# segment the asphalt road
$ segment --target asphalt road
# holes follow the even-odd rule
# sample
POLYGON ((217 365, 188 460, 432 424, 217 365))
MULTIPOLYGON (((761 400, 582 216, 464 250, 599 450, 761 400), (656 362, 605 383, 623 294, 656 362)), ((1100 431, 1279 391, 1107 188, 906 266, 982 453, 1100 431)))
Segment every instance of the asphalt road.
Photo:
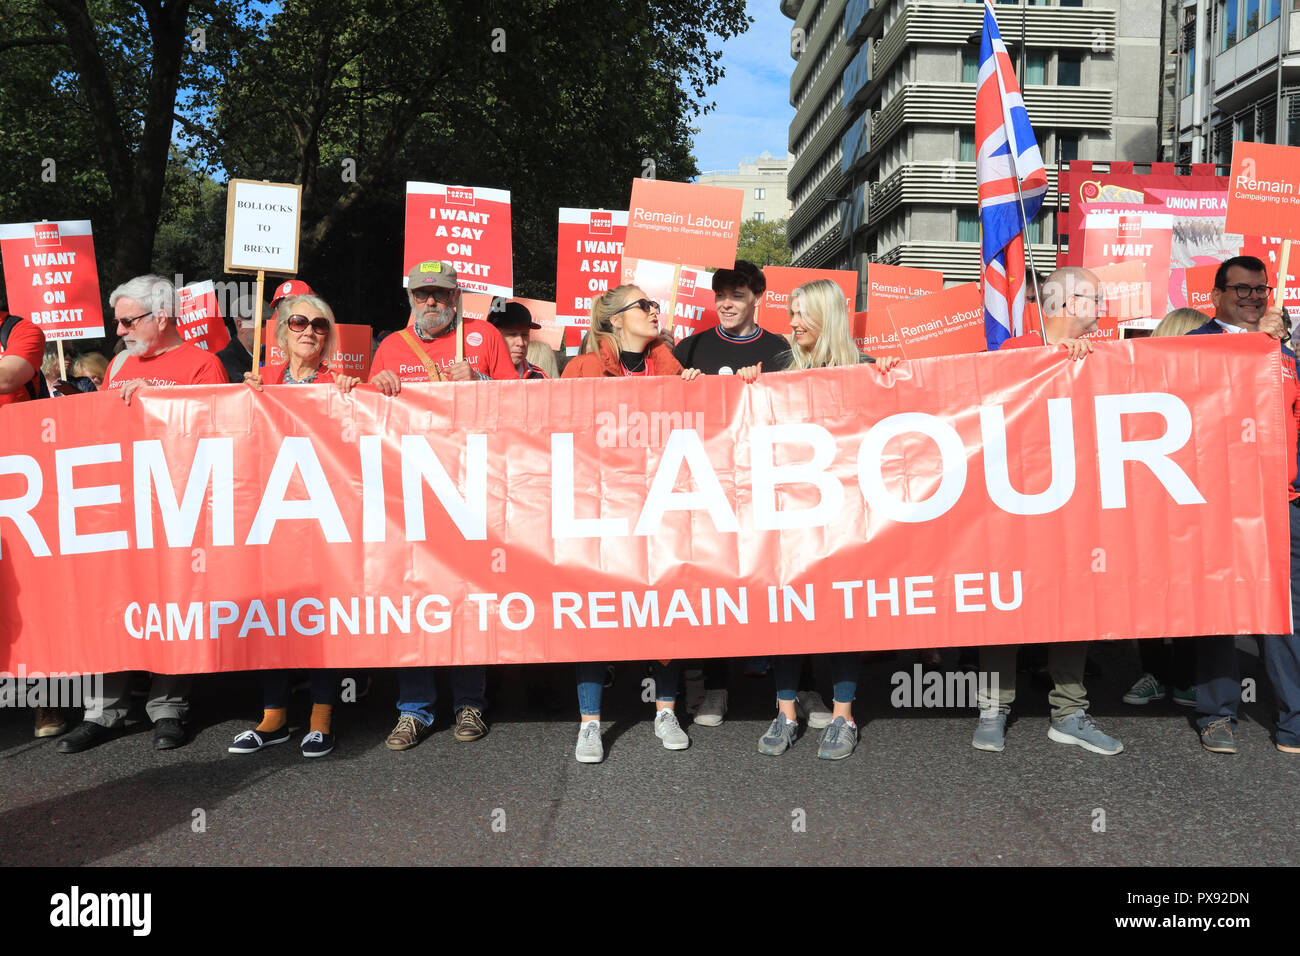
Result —
MULTIPOLYGON (((577 726, 570 670, 561 670, 562 713, 528 707, 523 670, 503 670, 487 737, 473 744, 455 741, 443 716, 436 733, 410 752, 392 753, 382 744, 396 717, 394 674, 378 672, 369 696, 336 709, 338 748, 323 760, 304 760, 293 743, 246 756, 227 755, 225 747, 260 715, 259 691, 250 674, 200 677, 194 696, 194 739, 181 750, 155 752, 147 724, 79 756, 57 754, 54 739, 34 740, 28 711, 0 710, 0 863, 7 865, 495 864, 522 865, 642 864, 1207 865, 1300 864, 1300 757, 1281 754, 1271 745, 1272 699, 1256 656, 1242 653, 1243 673, 1259 681, 1260 702, 1243 705, 1236 757, 1203 753, 1187 712, 1167 701, 1138 709, 1118 700, 1138 672, 1131 643, 1095 645, 1099 676, 1089 680, 1094 716, 1127 747, 1120 756, 1102 757, 1048 741, 1046 693, 1024 674, 1005 753, 977 752, 970 745, 974 711, 891 708, 891 673, 911 669, 912 657, 875 654, 866 661, 856 707, 864 737, 853 757, 837 763, 816 759, 816 731, 779 759, 760 756, 755 743, 773 715, 771 678, 746 678, 733 669, 730 713, 720 728, 690 727, 690 750, 666 752, 652 733, 651 706, 639 700, 642 665, 620 664, 618 684, 607 695, 604 764, 580 765, 572 758, 577 726)), ((296 694, 290 719, 302 723, 308 701, 296 694)))

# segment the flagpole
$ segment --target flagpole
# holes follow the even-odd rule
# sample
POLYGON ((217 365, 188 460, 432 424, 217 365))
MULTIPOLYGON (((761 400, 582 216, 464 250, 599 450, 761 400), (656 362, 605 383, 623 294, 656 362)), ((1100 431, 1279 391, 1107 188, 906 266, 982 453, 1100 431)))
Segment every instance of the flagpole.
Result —
POLYGON ((1017 197, 1022 218, 1022 227, 1021 234, 1024 239, 1030 273, 1035 290, 1036 302, 1038 306, 1040 334, 1044 345, 1048 345, 1045 334, 1045 322, 1044 307, 1039 286, 1036 267, 1034 263, 1032 245, 1027 229, 1028 225, 1021 189, 1021 181, 1018 174, 1013 174, 1016 186, 1017 197))

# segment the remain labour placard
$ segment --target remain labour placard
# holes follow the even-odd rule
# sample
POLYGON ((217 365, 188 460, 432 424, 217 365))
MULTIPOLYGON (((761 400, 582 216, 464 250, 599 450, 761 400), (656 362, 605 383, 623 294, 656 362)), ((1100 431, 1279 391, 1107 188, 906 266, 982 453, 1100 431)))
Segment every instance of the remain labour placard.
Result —
POLYGON ((738 189, 637 178, 633 184, 629 209, 625 254, 635 258, 713 268, 731 268, 735 262, 745 191, 738 189))
POLYGON ((1227 207, 1226 226, 1227 232, 1253 236, 1268 236, 1292 239, 1300 238, 1300 147, 1273 145, 1260 143, 1234 142, 1227 207))
POLYGON ((456 270, 460 287, 463 291, 509 297, 513 294, 511 200, 509 190, 415 182, 407 182, 405 236, 402 272, 403 286, 411 269, 421 262, 435 260, 450 262, 456 270))
POLYGON ((104 337, 105 333, 93 241, 91 221, 81 220, 0 225, 0 250, 10 313, 26 317, 40 327, 47 340, 104 337))

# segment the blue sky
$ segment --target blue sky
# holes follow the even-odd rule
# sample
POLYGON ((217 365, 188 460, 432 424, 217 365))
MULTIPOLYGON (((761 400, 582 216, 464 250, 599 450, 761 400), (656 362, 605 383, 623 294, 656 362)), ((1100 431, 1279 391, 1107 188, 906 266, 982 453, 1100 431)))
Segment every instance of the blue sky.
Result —
POLYGON ((722 44, 725 78, 709 91, 709 98, 718 104, 715 110, 696 118, 695 124, 700 129, 693 142, 699 171, 735 168, 742 157, 751 158, 765 150, 784 158, 788 149, 788 128, 794 112, 789 103, 789 81, 795 62, 789 55, 790 31, 794 23, 780 13, 778 0, 749 0, 746 13, 755 21, 746 33, 722 44))

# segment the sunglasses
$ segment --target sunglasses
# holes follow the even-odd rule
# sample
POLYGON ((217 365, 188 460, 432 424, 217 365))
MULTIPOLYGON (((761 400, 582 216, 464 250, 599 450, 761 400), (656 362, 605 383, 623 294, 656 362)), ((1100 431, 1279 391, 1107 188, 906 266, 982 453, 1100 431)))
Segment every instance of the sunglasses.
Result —
POLYGON ((445 305, 450 304, 454 295, 455 290, 438 288, 423 288, 421 289, 413 290, 411 294, 415 301, 421 304, 426 303, 431 297, 436 302, 445 305))
POLYGON ((115 321, 123 328, 129 330, 135 326, 140 321, 155 314, 151 311, 133 317, 123 318, 119 318, 115 321))
POLYGON ((643 298, 634 300, 611 314, 616 315, 634 308, 638 308, 648 313, 652 311, 657 313, 660 312, 660 306, 657 301, 643 298))
POLYGON ((288 328, 294 332, 303 332, 310 326, 313 332, 320 335, 328 335, 330 328, 329 321, 323 317, 309 318, 299 314, 289 315, 286 321, 288 328))

